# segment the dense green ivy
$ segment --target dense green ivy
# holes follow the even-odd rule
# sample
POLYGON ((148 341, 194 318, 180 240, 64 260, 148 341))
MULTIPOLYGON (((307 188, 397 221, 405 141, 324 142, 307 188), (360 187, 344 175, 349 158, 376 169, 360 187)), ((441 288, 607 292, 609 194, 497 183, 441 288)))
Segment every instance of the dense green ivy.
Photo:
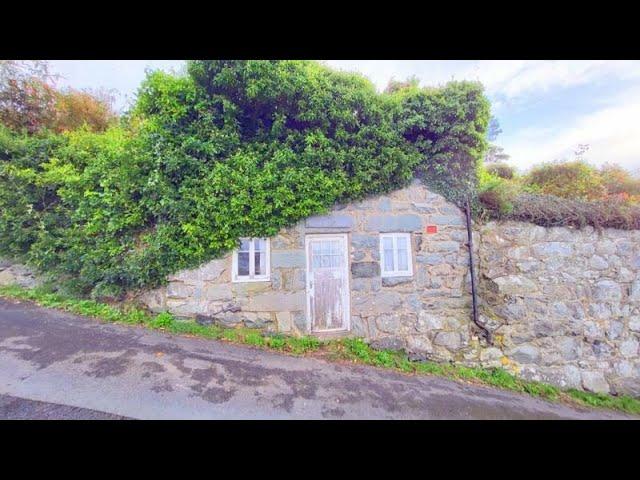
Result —
POLYGON ((22 258, 82 292, 102 296, 160 284, 169 272, 197 265, 234 247, 241 236, 269 236, 305 217, 328 210, 332 205, 394 190, 407 184, 416 175, 456 202, 465 197, 475 187, 477 163, 483 152, 490 108, 479 83, 455 82, 440 88, 421 89, 413 84, 380 95, 369 81, 360 75, 335 71, 313 61, 191 61, 184 76, 151 72, 140 88, 135 106, 117 125, 100 134, 84 130, 33 137, 0 128, 0 254, 22 258))

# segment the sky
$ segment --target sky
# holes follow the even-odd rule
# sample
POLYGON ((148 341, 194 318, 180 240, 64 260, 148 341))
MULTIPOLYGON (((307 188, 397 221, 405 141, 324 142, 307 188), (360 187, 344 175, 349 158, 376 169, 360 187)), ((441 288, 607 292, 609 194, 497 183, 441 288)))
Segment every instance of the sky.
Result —
MULTIPOLYGON (((484 60, 479 61, 367 60, 324 60, 326 64, 334 68, 363 73, 382 91, 390 79, 402 80, 415 75, 423 86, 437 86, 452 80, 476 80, 482 82, 492 105, 492 114, 499 122, 502 132, 495 141, 511 157, 509 163, 523 172, 536 163, 573 158, 578 145, 586 144, 590 147, 584 156, 591 164, 616 163, 640 175, 640 61, 484 60)), ((115 91, 117 109, 124 110, 132 101, 147 69, 181 72, 185 61, 169 60, 98 60, 50 61, 53 72, 60 74, 60 85, 78 88, 106 88, 115 91)))

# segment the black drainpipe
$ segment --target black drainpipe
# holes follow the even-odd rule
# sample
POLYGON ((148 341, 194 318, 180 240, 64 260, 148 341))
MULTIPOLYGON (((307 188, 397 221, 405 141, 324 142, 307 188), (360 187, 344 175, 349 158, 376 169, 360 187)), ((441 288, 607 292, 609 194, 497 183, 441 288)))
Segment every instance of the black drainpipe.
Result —
POLYGON ((477 295, 475 279, 475 270, 473 250, 472 225, 471 222, 470 201, 467 196, 465 207, 466 219, 468 238, 469 257, 471 281, 472 297, 472 304, 473 308, 472 313, 472 317, 474 322, 484 333, 485 338, 490 345, 493 345, 493 342, 491 333, 484 325, 479 322, 477 302, 477 295))

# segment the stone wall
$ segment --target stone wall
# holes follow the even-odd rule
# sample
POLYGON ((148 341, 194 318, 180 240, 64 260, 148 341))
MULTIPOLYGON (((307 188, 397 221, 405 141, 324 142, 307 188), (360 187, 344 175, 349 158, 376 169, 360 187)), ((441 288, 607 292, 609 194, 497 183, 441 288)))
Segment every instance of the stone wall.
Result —
MULTIPOLYGON (((231 281, 231 255, 170 276, 165 287, 143 293, 138 299, 154 311, 169 311, 181 317, 196 317, 199 322, 217 322, 227 326, 242 325, 297 335, 310 333, 306 314, 305 235, 316 233, 347 233, 349 241, 351 325, 350 335, 363 337, 380 348, 404 349, 414 358, 457 362, 472 366, 499 366, 525 378, 542 381, 563 387, 582 388, 591 391, 640 395, 640 231, 546 228, 520 222, 490 223, 478 227, 474 233, 476 252, 481 320, 493 331, 495 343, 487 346, 472 321, 465 219, 461 210, 415 181, 411 186, 387 195, 336 208, 326 216, 310 217, 270 239, 271 280, 239 284, 231 281), (411 232, 413 276, 409 278, 380 278, 379 234, 386 232, 411 232), (426 225, 437 225, 438 233, 426 234, 426 225)), ((37 285, 38 279, 25 267, 0 260, 0 284, 37 285)))
POLYGON ((16 284, 24 287, 31 288, 38 286, 41 282, 41 280, 32 270, 25 266, 6 259, 0 258, 0 285, 12 285, 16 284))
POLYGON ((605 230, 600 233, 589 227, 582 230, 566 228, 546 228, 524 223, 510 222, 506 223, 490 223, 481 227, 481 291, 483 311, 496 336, 500 351, 495 351, 485 363, 501 364, 527 378, 543 381, 564 387, 584 388, 596 392, 626 392, 640 397, 640 231, 605 230))
POLYGON ((156 311, 167 310, 179 316, 199 316, 200 321, 211 321, 229 325, 242 324, 286 333, 305 334, 309 332, 306 316, 305 235, 317 233, 347 233, 349 238, 350 270, 351 335, 364 337, 386 347, 408 349, 415 356, 427 356, 443 360, 464 360, 466 352, 477 348, 477 340, 473 339, 469 323, 470 294, 465 284, 468 274, 468 255, 466 247, 466 226, 463 212, 439 195, 429 192, 420 182, 414 182, 410 187, 382 196, 336 208, 327 215, 308 218, 293 227, 284 229, 271 239, 271 280, 265 282, 231 283, 231 255, 210 262, 195 270, 186 270, 170 277, 167 286, 144 295, 141 300, 156 311), (381 278, 379 262, 379 234, 384 232, 410 232, 412 239, 413 276, 406 278, 381 278), (437 234, 425 234, 425 225, 438 226, 437 234))

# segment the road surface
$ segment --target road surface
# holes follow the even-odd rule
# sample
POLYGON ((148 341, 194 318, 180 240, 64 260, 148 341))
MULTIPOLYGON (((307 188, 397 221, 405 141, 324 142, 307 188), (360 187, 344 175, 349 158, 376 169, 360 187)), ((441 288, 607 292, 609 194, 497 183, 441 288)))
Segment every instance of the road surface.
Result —
POLYGON ((371 367, 332 363, 316 358, 300 358, 205 339, 176 336, 143 328, 109 324, 17 301, 0 299, 0 418, 67 418, 204 419, 602 419, 631 418, 614 412, 583 409, 543 401, 524 395, 427 376, 408 375, 371 367))

